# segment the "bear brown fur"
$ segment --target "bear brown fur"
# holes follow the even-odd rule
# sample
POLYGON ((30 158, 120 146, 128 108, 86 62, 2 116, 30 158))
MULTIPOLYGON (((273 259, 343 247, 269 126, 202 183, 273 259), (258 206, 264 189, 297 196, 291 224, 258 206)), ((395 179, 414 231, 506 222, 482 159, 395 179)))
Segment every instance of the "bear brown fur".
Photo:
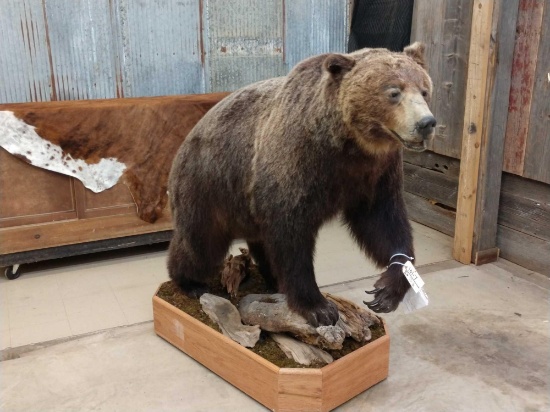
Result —
MULTIPOLYGON (((399 54, 383 49, 365 49, 349 54, 324 54, 301 61, 287 76, 258 82, 234 92, 219 103, 202 118, 183 143, 174 161, 169 182, 169 193, 174 220, 174 232, 169 251, 168 266, 170 276, 188 295, 197 296, 205 291, 205 279, 217 273, 232 240, 239 238, 245 239, 262 273, 273 287, 286 294, 291 308, 306 317, 312 325, 334 324, 338 318, 337 308, 322 296, 315 281, 313 261, 316 238, 323 223, 339 214, 362 249, 379 266, 387 266, 393 254, 400 252, 413 257, 413 241, 402 195, 402 147, 421 152, 434 131, 435 121, 427 105, 432 91, 432 83, 424 67, 423 44, 415 43, 399 54)), ((375 284, 375 298, 368 306, 378 312, 394 311, 410 286, 397 264, 389 267, 375 284)), ((405 262, 403 256, 392 261, 405 262)))

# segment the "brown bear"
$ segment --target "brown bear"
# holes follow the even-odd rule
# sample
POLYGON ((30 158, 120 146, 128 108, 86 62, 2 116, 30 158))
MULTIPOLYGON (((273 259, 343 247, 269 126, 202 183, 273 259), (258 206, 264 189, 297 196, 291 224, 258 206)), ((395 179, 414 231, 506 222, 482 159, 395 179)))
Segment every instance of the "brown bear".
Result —
MULTIPOLYGON (((290 307, 314 325, 334 324, 338 319, 337 309, 321 295, 315 280, 313 260, 316 238, 323 223, 339 214, 362 249, 378 266, 387 266, 395 253, 414 256, 411 231, 402 195, 402 147, 416 151, 425 150, 427 140, 434 134, 435 120, 428 107, 433 85, 424 67, 424 45, 415 43, 399 54, 383 49, 365 49, 349 54, 325 54, 306 59, 295 66, 287 76, 261 81, 238 90, 221 101, 200 120, 185 140, 175 158, 169 181, 169 194, 174 221, 174 231, 169 250, 168 267, 170 276, 187 295, 198 296, 206 290, 205 279, 216 274, 233 239, 246 239, 251 253, 269 284, 286 294, 290 307)), ((396 309, 409 287, 399 264, 390 265, 375 284, 375 299, 367 305, 376 312, 388 312, 396 309)), ((405 256, 396 256, 391 262, 406 262, 405 256)))

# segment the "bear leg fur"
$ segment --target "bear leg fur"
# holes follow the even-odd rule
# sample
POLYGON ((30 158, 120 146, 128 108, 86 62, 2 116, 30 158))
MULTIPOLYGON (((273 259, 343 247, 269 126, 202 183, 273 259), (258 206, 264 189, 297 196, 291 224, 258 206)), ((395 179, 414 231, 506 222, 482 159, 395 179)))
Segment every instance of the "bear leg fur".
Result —
POLYGON ((282 223, 267 232, 270 240, 269 247, 267 251, 272 269, 278 281, 279 292, 287 295, 289 307, 302 316, 312 325, 316 327, 320 325, 334 325, 338 321, 339 315, 336 305, 323 297, 316 283, 313 262, 313 258, 316 236, 309 231, 290 227, 282 223))
POLYGON ((189 229, 199 230, 203 233, 194 233, 190 234, 187 230, 184 236, 177 227, 174 230, 173 238, 170 244, 168 256, 168 270, 170 278, 176 283, 185 294, 196 299, 209 290, 205 283, 211 276, 218 275, 231 241, 230 237, 226 236, 222 233, 210 230, 205 232, 204 226, 196 225, 189 229))
POLYGON ((275 294, 278 290, 278 283, 276 279, 273 275, 265 249, 264 244, 260 241, 255 241, 247 240, 248 245, 250 253, 255 261, 259 268, 260 273, 264 279, 266 284, 267 290, 275 294))

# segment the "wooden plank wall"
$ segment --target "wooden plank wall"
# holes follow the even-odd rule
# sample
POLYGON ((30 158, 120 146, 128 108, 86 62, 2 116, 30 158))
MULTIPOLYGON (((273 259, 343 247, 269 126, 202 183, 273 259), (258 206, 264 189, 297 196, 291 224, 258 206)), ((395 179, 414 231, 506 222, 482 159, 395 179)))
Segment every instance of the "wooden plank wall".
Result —
MULTIPOLYGON (((527 179, 504 172, 501 189, 497 230, 497 245, 501 250, 502 257, 537 272, 550 276, 550 185, 527 179)), ((405 153, 404 173, 405 199, 410 219, 454 237, 460 160, 430 152, 421 154, 405 153)))
POLYGON ((8 103, 207 93, 217 91, 231 91, 256 81, 285 74, 302 58, 325 52, 346 52, 349 29, 351 0, 159 0, 153 1, 117 0, 2 0, 0 8, 0 55, 7 58, 0 58, 0 103, 8 103))
POLYGON ((540 42, 537 59, 537 67, 535 71, 534 90, 532 98, 531 110, 529 122, 529 131, 526 146, 525 157, 524 176, 541 182, 550 183, 550 2, 546 0, 545 7, 541 28, 540 42))
MULTIPOLYGON (((543 18, 548 2, 544 0, 520 0, 513 61, 511 85, 509 100, 509 110, 507 123, 504 158, 504 170, 508 172, 523 176, 526 164, 530 163, 530 159, 525 155, 528 142, 532 137, 536 140, 538 136, 530 132, 531 121, 536 124, 540 121, 530 115, 532 107, 539 98, 538 106, 543 105, 542 99, 549 101, 547 92, 545 99, 543 94, 536 94, 535 83, 538 79, 544 93, 545 86, 539 80, 545 80, 548 85, 548 79, 536 78, 542 74, 540 70, 548 71, 548 57, 541 62, 540 69, 537 70, 543 18)), ((548 133, 544 138, 540 136, 542 140, 548 140, 548 133)), ((539 119, 542 124, 544 119, 539 119)), ((548 20, 548 9, 546 13, 548 20)), ((534 169, 538 169, 538 164, 534 169)))
POLYGON ((497 239, 497 245, 500 249, 502 257, 550 277, 550 186, 546 184, 527 179, 511 174, 504 173, 502 183, 500 202, 497 239))
POLYGON ((472 10, 473 0, 419 0, 414 3, 411 37, 411 41, 423 41, 427 46, 428 69, 434 84, 434 90, 432 100, 432 110, 437 120, 436 135, 431 150, 440 154, 460 159, 461 153, 466 79, 472 10))
MULTIPOLYGON (((508 79, 497 79, 491 109, 504 106, 502 99, 509 99, 509 107, 493 119, 492 129, 485 132, 506 134, 503 157, 504 171, 501 190, 496 189, 486 195, 500 200, 496 229, 496 244, 501 250, 501 256, 534 270, 550 275, 550 236, 548 198, 550 191, 550 73, 550 2, 546 0, 519 0, 515 2, 502 1, 503 15, 501 33, 491 40, 500 46, 495 58, 500 75, 507 69, 510 60, 512 69, 508 79), (503 90, 510 83, 510 92, 503 90), (503 40, 511 44, 502 46, 503 40)), ((432 109, 438 120, 437 136, 430 152, 417 155, 405 154, 405 196, 411 218, 450 235, 454 235, 457 183, 463 134, 462 125, 466 100, 464 93, 468 63, 469 34, 473 1, 457 0, 416 0, 411 40, 422 40, 427 44, 429 68, 434 84, 434 95, 432 109)), ((501 181, 500 170, 481 171, 482 175, 490 172, 494 182, 501 181)), ((486 205, 477 205, 481 217, 486 218, 486 205)), ((478 239, 480 234, 480 225, 474 227, 474 239, 478 239)), ((488 156, 502 156, 492 149, 488 156)))
MULTIPOLYGON (((506 122, 506 135, 504 159, 504 170, 508 172, 550 184, 550 98, 549 68, 550 64, 550 2, 546 0, 520 0, 516 32, 508 118, 506 122)), ((461 158, 462 122, 464 112, 466 75, 468 63, 468 52, 473 0, 423 0, 415 2, 413 17, 411 41, 420 40, 427 44, 428 68, 434 83, 432 110, 438 121, 435 139, 430 149, 439 154, 457 158, 461 158)), ((503 7, 515 6, 504 1, 503 7)))
POLYGON ((437 230, 450 236, 454 236, 457 203, 458 181, 460 169, 460 161, 451 157, 441 155, 431 152, 418 153, 404 152, 404 177, 405 199, 410 219, 437 230))

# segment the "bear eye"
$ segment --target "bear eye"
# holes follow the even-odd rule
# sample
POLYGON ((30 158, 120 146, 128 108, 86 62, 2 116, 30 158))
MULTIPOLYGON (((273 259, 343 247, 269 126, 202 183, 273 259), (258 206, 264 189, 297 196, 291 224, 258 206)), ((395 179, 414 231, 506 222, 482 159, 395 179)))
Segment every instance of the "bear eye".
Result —
POLYGON ((428 96, 428 92, 425 90, 424 89, 421 93, 421 94, 423 97, 427 97, 428 96))
POLYGON ((392 100, 397 100, 401 94, 401 91, 397 89, 394 89, 390 91, 389 96, 392 100))

